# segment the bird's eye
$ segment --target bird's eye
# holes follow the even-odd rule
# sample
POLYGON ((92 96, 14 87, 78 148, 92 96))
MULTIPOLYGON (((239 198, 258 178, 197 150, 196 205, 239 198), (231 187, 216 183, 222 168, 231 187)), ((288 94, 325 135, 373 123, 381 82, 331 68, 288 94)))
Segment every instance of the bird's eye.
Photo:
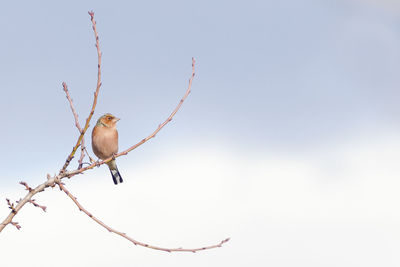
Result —
POLYGON ((111 120, 112 120, 112 117, 109 117, 106 119, 111 120))

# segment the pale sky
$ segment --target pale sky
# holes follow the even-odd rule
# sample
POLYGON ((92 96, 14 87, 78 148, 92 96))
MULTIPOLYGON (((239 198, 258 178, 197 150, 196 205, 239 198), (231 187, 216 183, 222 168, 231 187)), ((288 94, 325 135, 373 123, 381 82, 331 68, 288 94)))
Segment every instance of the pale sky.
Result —
MULTIPOLYGON (((232 239, 221 248, 197 253, 167 253, 134 246, 129 242, 106 231, 77 209, 71 200, 56 188, 34 196, 38 203, 47 206, 47 213, 27 204, 15 218, 23 228, 7 226, 0 236, 1 266, 152 266, 400 266, 399 196, 400 118, 399 99, 400 71, 400 4, 396 1, 353 0, 321 1, 282 1, 102 1, 23 1, 3 3, 0 12, 0 87, 2 91, 0 111, 3 115, 3 152, 0 157, 4 169, 0 181, 0 221, 10 212, 4 198, 17 200, 26 194, 18 182, 23 180, 33 187, 45 181, 46 173, 55 174, 61 168, 78 135, 61 83, 67 82, 82 125, 88 114, 96 84, 97 58, 88 10, 94 10, 103 54, 103 82, 94 119, 109 111, 119 118, 120 151, 126 149, 151 133, 170 113, 185 92, 191 71, 191 56, 197 61, 192 93, 174 119, 153 139, 130 154, 117 160, 124 183, 115 187, 106 166, 100 167, 66 181, 66 187, 77 196, 82 205, 106 223, 140 241, 166 247, 195 247, 217 243, 228 236, 232 239)), ((89 134, 86 142, 91 153, 89 134)), ((77 168, 74 161, 69 168, 77 168)))

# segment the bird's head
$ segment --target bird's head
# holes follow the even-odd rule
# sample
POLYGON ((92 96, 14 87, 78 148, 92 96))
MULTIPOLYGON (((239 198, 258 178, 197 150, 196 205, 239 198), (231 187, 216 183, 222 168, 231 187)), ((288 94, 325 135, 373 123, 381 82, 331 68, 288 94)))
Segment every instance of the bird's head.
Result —
POLYGON ((107 127, 112 128, 116 127, 116 124, 120 119, 109 113, 107 113, 105 114, 99 118, 96 124, 96 126, 103 126, 107 127))

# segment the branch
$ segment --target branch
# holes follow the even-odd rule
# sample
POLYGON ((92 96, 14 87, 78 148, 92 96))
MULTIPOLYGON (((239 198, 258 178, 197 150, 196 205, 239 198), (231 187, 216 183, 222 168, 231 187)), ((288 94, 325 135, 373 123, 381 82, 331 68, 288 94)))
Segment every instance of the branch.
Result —
POLYGON ((98 67, 97 84, 94 96, 92 107, 82 130, 79 124, 78 117, 68 90, 66 83, 62 84, 75 119, 75 124, 80 133, 77 141, 71 152, 68 156, 63 166, 58 175, 51 176, 47 174, 47 181, 39 185, 33 189, 24 182, 20 182, 28 192, 26 196, 18 201, 16 206, 7 199, 8 206, 12 210, 5 220, 0 225, 0 232, 9 224, 14 225, 18 230, 22 227, 16 222, 11 221, 23 206, 28 202, 46 212, 46 207, 38 204, 31 198, 36 194, 43 191, 47 188, 57 185, 71 198, 81 211, 82 211, 99 224, 109 231, 121 236, 137 245, 153 249, 169 252, 177 251, 182 252, 195 252, 220 247, 225 243, 229 241, 229 237, 217 244, 203 247, 190 249, 178 248, 164 248, 151 245, 137 241, 123 233, 113 229, 102 222, 81 206, 74 196, 65 188, 61 181, 65 177, 69 178, 100 165, 108 162, 117 157, 128 154, 128 153, 149 140, 155 137, 158 132, 167 124, 171 121, 180 108, 191 91, 192 82, 195 75, 195 59, 192 57, 192 72, 186 92, 176 107, 165 121, 157 127, 155 131, 145 138, 136 144, 112 157, 99 162, 93 163, 87 167, 82 168, 82 162, 85 150, 88 155, 90 160, 92 161, 84 145, 84 136, 88 128, 96 106, 98 95, 101 85, 101 58, 102 54, 100 50, 99 39, 94 18, 94 12, 89 12, 91 19, 93 31, 95 36, 98 59, 98 67), (73 158, 79 146, 81 146, 81 156, 79 160, 79 166, 77 170, 67 172, 66 169, 73 158))
MULTIPOLYGON (((69 93, 67 84, 64 82, 62 83, 63 87, 64 92, 65 90, 67 100, 69 101, 71 110, 73 114, 75 122, 75 125, 81 135, 82 131, 80 124, 79 125, 78 115, 76 111, 69 93)), ((83 160, 85 156, 85 150, 88 155, 89 159, 90 157, 86 150, 85 145, 85 139, 83 136, 82 139, 80 146, 81 146, 81 155, 78 161, 78 169, 82 168, 83 162, 83 160)))
MULTIPOLYGON (((118 153, 115 157, 128 154, 128 153, 144 143, 152 138, 154 138, 159 131, 167 124, 171 121, 175 114, 176 114, 191 91, 191 87, 193 79, 195 75, 195 60, 196 59, 192 58, 192 73, 190 78, 189 79, 188 87, 186 92, 176 107, 172 112, 168 118, 161 124, 158 127, 154 132, 144 139, 143 139, 138 143, 122 152, 118 153)), ((113 158, 108 159, 104 161, 107 162, 113 158)))
POLYGON ((82 131, 81 127, 79 123, 78 115, 73 104, 73 100, 71 98, 69 93, 67 84, 64 81, 62 84, 64 92, 66 93, 66 97, 69 102, 71 110, 73 114, 75 121, 75 125, 80 133, 82 133, 82 131))
MULTIPOLYGON (((62 83, 63 87, 64 92, 65 90, 67 100, 69 101, 71 110, 73 114, 75 122, 75 126, 76 126, 80 134, 83 132, 79 123, 78 115, 73 104, 72 98, 70 97, 67 85, 65 82, 62 83)), ((85 155, 84 137, 82 137, 82 140, 80 145, 81 147, 81 154, 80 158, 78 162, 78 168, 79 170, 82 166, 82 162, 85 155)))
POLYGON ((12 213, 15 213, 14 203, 10 203, 12 202, 7 198, 6 199, 7 205, 10 207, 8 208, 12 210, 12 213))
POLYGON ((196 59, 192 58, 192 73, 189 79, 188 87, 184 95, 181 99, 176 107, 165 121, 161 124, 158 127, 155 131, 145 138, 136 144, 125 150, 119 153, 118 153, 113 157, 97 162, 93 163, 90 165, 86 167, 74 171, 68 172, 69 177, 71 177, 78 174, 90 169, 94 168, 95 166, 99 166, 108 162, 114 159, 123 155, 126 155, 131 151, 135 149, 149 140, 155 137, 158 132, 167 124, 172 120, 175 114, 176 114, 191 91, 192 82, 195 75, 195 60, 196 59))
MULTIPOLYGON (((93 115, 97 102, 98 93, 101 86, 101 53, 99 45, 99 40, 97 31, 96 27, 96 23, 94 20, 94 12, 88 12, 91 18, 92 26, 94 32, 98 57, 98 67, 97 84, 91 111, 86 121, 84 128, 80 130, 80 135, 72 151, 69 155, 63 167, 60 171, 59 174, 52 177, 48 174, 47 177, 47 181, 39 185, 33 189, 26 185, 26 183, 20 183, 29 191, 25 197, 21 200, 20 200, 16 206, 8 201, 9 206, 12 210, 8 216, 4 220, 0 225, 0 232, 9 224, 16 226, 19 230, 20 226, 16 223, 11 221, 19 211, 26 203, 31 202, 31 198, 37 193, 45 190, 46 188, 55 186, 56 182, 66 177, 70 177, 72 176, 65 171, 67 167, 74 156, 78 147, 82 144, 83 137, 89 127, 89 123, 93 115)), ((64 91, 68 92, 66 84, 65 83, 64 91)), ((72 100, 70 102, 71 107, 74 111, 72 100)), ((75 117, 76 113, 73 112, 75 117)), ((69 94, 67 94, 68 99, 69 94)), ((69 100, 71 99, 69 96, 69 100)))
POLYGON ((0 232, 9 224, 16 226, 18 230, 21 227, 17 224, 19 223, 12 222, 12 220, 19 211, 26 203, 30 202, 32 197, 36 194, 40 192, 45 190, 45 188, 54 186, 58 180, 67 175, 63 173, 63 176, 59 176, 51 177, 48 174, 48 178, 47 181, 39 185, 35 188, 30 190, 24 198, 18 202, 19 203, 15 206, 9 202, 8 198, 7 200, 8 204, 12 210, 5 220, 0 224, 0 232))
POLYGON ((21 181, 21 182, 18 183, 22 185, 23 185, 27 191, 30 191, 28 192, 32 191, 32 188, 28 186, 26 182, 21 181))
POLYGON ((81 169, 83 165, 83 160, 85 156, 85 140, 83 136, 81 143, 81 153, 80 157, 78 161, 78 169, 81 169))
MULTIPOLYGON (((31 200, 26 201, 29 202, 35 206, 36 207, 41 208, 45 213, 46 211, 46 206, 43 206, 36 203, 35 200, 31 199, 31 200)), ((20 182, 18 182, 26 188, 24 189, 30 192, 33 190, 31 187, 29 187, 27 183, 22 181, 20 182)), ((6 199, 8 203, 9 206, 13 207, 13 205, 10 205, 10 203, 8 199, 6 199)), ((18 200, 20 201, 15 201, 18 203, 22 200, 18 200)))
POLYGON ((18 222, 12 222, 11 220, 10 224, 11 224, 17 228, 17 230, 20 230, 21 227, 18 222))
POLYGON ((41 208, 45 213, 47 208, 45 207, 47 206, 43 206, 36 203, 34 199, 32 199, 27 202, 30 202, 32 204, 36 207, 41 208))
POLYGON ((136 240, 130 237, 125 233, 121 232, 110 227, 97 218, 87 210, 78 202, 76 197, 71 194, 65 187, 62 183, 58 183, 59 187, 63 191, 69 196, 79 209, 79 210, 83 212, 92 219, 110 232, 114 233, 128 240, 134 244, 134 245, 138 245, 144 247, 156 250, 159 250, 169 252, 191 252, 195 253, 195 252, 209 249, 221 247, 225 243, 229 241, 229 238, 224 239, 219 244, 213 245, 197 248, 188 249, 182 248, 166 248, 150 245, 136 240))
POLYGON ((94 113, 95 108, 97 104, 97 100, 99 91, 101 86, 101 58, 102 54, 100 50, 99 39, 96 26, 96 22, 94 19, 94 12, 93 11, 89 12, 88 12, 91 18, 93 32, 95 37, 96 43, 95 45, 97 49, 98 61, 98 68, 97 83, 96 90, 94 94, 94 98, 91 110, 87 119, 84 127, 80 134, 80 135, 75 145, 72 150, 72 151, 67 158, 65 163, 63 167, 60 171, 60 174, 66 171, 66 169, 73 158, 75 154, 77 149, 81 144, 83 137, 87 130, 89 126, 90 121, 94 113))

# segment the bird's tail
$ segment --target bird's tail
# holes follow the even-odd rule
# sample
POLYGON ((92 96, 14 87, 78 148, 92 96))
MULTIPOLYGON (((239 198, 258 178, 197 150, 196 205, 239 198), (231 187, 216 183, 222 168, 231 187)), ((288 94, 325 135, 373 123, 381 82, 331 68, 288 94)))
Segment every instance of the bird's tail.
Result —
POLYGON ((114 184, 116 185, 123 182, 123 180, 118 170, 115 160, 113 160, 108 163, 108 164, 112 177, 114 184))

